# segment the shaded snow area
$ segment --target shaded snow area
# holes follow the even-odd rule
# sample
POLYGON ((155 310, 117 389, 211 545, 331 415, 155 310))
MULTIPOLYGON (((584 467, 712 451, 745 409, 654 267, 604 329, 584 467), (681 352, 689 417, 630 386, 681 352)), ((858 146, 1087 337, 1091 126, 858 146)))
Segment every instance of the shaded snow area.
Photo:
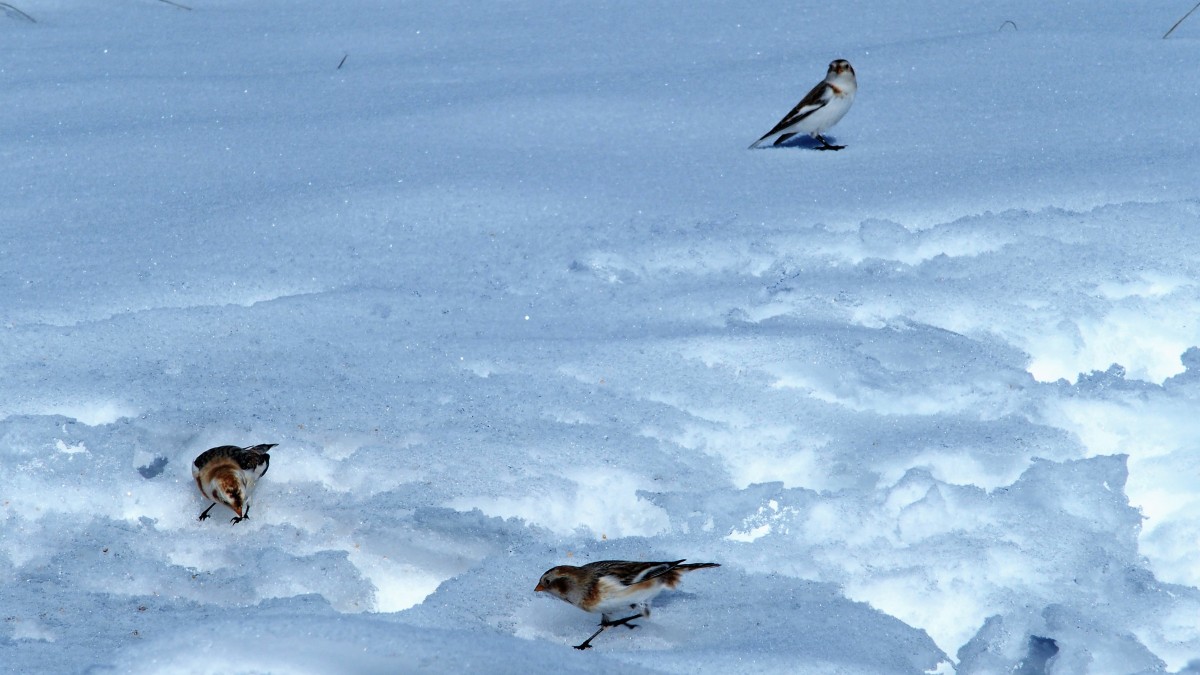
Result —
POLYGON ((1033 2, 654 3, 258 1, 16 0, 0 8, 0 671, 19 673, 1107 673, 1200 672, 1200 15, 1160 39, 1191 3, 1033 2), (722 564, 690 574, 634 631, 615 627, 578 652, 599 618, 533 589, 546 568, 606 559, 679 560, 722 564), (852 111, 828 134, 844 151, 816 152, 806 143, 747 151, 838 59, 854 64, 860 89, 852 111), (278 443, 245 523, 221 506, 205 522, 190 463, 211 446, 278 443))

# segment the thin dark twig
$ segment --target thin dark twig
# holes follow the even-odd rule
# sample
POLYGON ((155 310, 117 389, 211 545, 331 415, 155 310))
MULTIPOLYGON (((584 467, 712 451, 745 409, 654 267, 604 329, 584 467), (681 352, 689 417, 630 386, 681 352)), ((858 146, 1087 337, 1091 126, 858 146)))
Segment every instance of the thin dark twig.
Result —
POLYGON ((160 0, 160 1, 174 6, 186 10, 191 11, 192 9, 191 7, 180 4, 171 0, 160 0))
POLYGON ((0 2, 0 9, 5 9, 31 22, 36 23, 36 20, 28 14, 6 2, 0 2))
POLYGON ((1019 30, 1016 23, 1011 20, 1006 20, 1000 25, 999 31, 1002 31, 1006 25, 1012 25, 1015 30, 1019 30))
POLYGON ((348 53, 346 53, 341 60, 338 65, 336 69, 341 69, 348 57, 348 53))
POLYGON ((1163 39, 1165 39, 1187 18, 1198 9, 1200 9, 1200 3, 1196 3, 1198 4, 1190 10, 1182 17, 1164 34, 1163 39))

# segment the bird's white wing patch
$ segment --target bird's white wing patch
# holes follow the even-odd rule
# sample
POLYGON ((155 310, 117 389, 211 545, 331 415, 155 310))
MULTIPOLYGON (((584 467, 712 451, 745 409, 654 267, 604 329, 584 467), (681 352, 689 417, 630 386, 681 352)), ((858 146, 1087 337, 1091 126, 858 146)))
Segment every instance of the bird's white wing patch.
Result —
POLYGON ((590 610, 594 612, 608 613, 628 608, 648 601, 657 595, 662 589, 662 584, 650 584, 640 587, 622 584, 615 576, 604 576, 597 580, 597 586, 599 602, 590 610))
POLYGON ((656 577, 668 571, 673 566, 670 564, 661 564, 648 567, 643 570, 634 577, 630 582, 631 585, 636 584, 646 579, 656 577))

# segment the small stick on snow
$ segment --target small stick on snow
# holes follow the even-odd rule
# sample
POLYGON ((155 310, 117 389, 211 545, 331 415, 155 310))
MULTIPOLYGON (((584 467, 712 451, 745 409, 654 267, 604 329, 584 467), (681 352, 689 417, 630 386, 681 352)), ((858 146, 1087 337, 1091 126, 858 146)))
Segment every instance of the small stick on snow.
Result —
POLYGON ((33 17, 10 4, 5 2, 0 2, 0 9, 6 10, 31 22, 36 23, 36 21, 33 17))
POLYGON ((346 53, 341 60, 338 65, 336 69, 341 69, 341 68, 346 61, 348 57, 348 53, 346 53))
POLYGON ((1198 4, 1190 10, 1173 25, 1164 35, 1162 39, 1166 39, 1184 20, 1198 9, 1200 9, 1200 3, 1196 3, 1198 4))
POLYGON ((1004 27, 1011 24, 1015 31, 1019 30, 1016 23, 1011 20, 1007 20, 1003 22, 998 30, 1003 32, 1004 27))
POLYGON ((186 10, 191 11, 192 9, 191 7, 180 4, 171 0, 160 0, 160 1, 174 6, 186 10))

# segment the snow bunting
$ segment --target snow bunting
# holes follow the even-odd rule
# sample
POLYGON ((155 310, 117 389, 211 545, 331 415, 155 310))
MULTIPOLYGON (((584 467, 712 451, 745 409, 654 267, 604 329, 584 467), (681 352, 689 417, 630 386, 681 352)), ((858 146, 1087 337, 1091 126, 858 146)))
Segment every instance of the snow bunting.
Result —
POLYGON ((850 63, 842 58, 830 63, 825 79, 814 87, 794 108, 767 133, 749 147, 756 148, 769 138, 778 135, 773 144, 778 146, 799 133, 806 133, 823 144, 817 150, 840 150, 846 146, 830 145, 821 134, 835 125, 849 110, 854 100, 857 88, 855 73, 850 63))
POLYGON ((207 498, 215 501, 199 515, 199 521, 209 517, 209 512, 218 503, 225 504, 237 514, 229 521, 235 524, 249 517, 250 498, 256 480, 265 474, 269 467, 270 456, 267 451, 278 444, 262 444, 243 448, 232 446, 221 446, 210 449, 199 455, 193 462, 192 473, 200 492, 207 498))
POLYGON ((683 564, 685 560, 669 562, 598 561, 580 567, 565 565, 552 568, 543 574, 534 592, 547 592, 585 611, 601 614, 600 628, 575 649, 588 649, 592 640, 610 627, 624 625, 631 629, 637 626, 628 622, 641 617, 650 617, 650 601, 664 589, 677 587, 684 572, 720 566, 715 563, 683 564), (639 611, 635 614, 615 621, 610 619, 611 613, 627 607, 639 611))

